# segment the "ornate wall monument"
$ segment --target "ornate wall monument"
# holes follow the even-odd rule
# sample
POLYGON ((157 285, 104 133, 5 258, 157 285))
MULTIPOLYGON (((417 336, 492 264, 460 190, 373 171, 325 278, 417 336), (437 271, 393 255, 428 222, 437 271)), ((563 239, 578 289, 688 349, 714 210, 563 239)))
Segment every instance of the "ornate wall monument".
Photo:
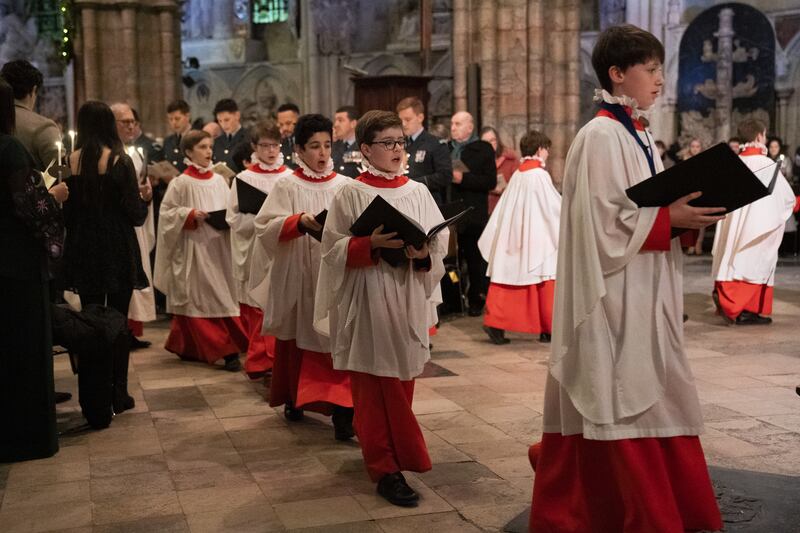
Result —
POLYGON ((74 0, 74 15, 76 23, 75 58, 75 90, 77 103, 92 99, 107 101, 125 100, 138 110, 148 130, 160 135, 165 131, 164 111, 168 102, 181 96, 181 84, 180 0, 143 0, 136 2, 121 0, 74 0))
POLYGON ((470 62, 480 65, 481 102, 481 124, 496 127, 506 145, 516 148, 522 135, 530 128, 542 129, 552 140, 553 146, 548 166, 556 181, 560 181, 567 150, 577 130, 580 110, 579 101, 580 88, 579 61, 580 0, 453 0, 453 33, 454 103, 456 110, 467 110, 467 69, 470 62))

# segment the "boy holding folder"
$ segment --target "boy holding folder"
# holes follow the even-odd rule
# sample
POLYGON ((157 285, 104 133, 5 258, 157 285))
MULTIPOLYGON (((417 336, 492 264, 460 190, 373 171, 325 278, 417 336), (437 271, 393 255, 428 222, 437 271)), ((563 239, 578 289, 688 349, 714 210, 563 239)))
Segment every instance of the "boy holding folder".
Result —
POLYGON ((532 446, 529 455, 536 472, 530 526, 531 532, 570 531, 582 532, 719 530, 723 527, 698 436, 703 430, 701 409, 683 345, 681 251, 678 240, 671 238, 671 227, 698 229, 721 220, 721 208, 695 208, 687 203, 701 194, 695 192, 665 207, 640 208, 626 196, 626 189, 663 170, 653 139, 639 117, 654 101, 663 86, 664 47, 652 34, 630 25, 611 27, 599 35, 591 60, 603 89, 596 92, 602 108, 596 117, 580 130, 569 150, 564 173, 552 350, 545 394, 542 443, 532 446))
POLYGON ((444 220, 427 187, 403 176, 404 140, 401 121, 396 114, 383 111, 369 111, 360 119, 356 131, 357 142, 367 163, 367 171, 343 186, 331 202, 322 240, 323 260, 320 271, 315 312, 315 327, 330 335, 334 367, 349 372, 355 412, 354 425, 369 476, 377 485, 378 493, 394 505, 415 506, 419 497, 406 483, 402 470, 424 472, 432 467, 423 436, 412 410, 414 378, 420 374, 429 358, 429 301, 443 274, 448 232, 444 230, 418 249, 404 244, 395 233, 383 233, 379 222, 371 235, 356 238, 349 232, 354 223, 376 197, 381 196, 390 206, 417 223, 426 231, 444 220), (392 265, 380 256, 383 249, 404 250, 404 258, 392 265))

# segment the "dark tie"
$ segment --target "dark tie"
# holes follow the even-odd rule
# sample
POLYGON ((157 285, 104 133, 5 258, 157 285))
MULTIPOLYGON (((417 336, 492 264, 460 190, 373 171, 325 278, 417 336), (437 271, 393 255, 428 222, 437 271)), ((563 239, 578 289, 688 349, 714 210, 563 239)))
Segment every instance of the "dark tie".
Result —
POLYGON ((228 134, 227 136, 229 144, 231 141, 232 143, 233 136, 232 134, 228 134))

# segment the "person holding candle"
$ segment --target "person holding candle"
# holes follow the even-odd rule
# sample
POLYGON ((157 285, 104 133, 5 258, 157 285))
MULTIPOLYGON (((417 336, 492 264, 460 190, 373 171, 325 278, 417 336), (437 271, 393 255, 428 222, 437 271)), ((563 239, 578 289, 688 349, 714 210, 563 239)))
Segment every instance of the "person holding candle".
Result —
MULTIPOLYGON (((67 232, 64 259, 64 278, 65 288, 77 294, 82 305, 93 304, 108 305, 127 317, 133 289, 145 289, 149 283, 144 269, 135 230, 145 222, 148 214, 146 192, 140 189, 133 161, 126 153, 117 132, 114 115, 107 104, 96 101, 88 101, 78 111, 78 133, 76 150, 69 156, 70 176, 70 197, 64 204, 64 215, 67 232)), ((128 351, 123 357, 115 361, 113 403, 115 412, 119 413, 135 406, 127 390, 128 351)))
POLYGON ((208 220, 211 213, 225 210, 229 193, 228 185, 222 176, 212 171, 212 138, 206 131, 190 131, 181 138, 181 150, 185 155, 186 171, 171 181, 161 203, 155 266, 155 286, 167 296, 167 312, 173 315, 169 335, 164 348, 185 360, 195 360, 213 364, 221 358, 225 361, 224 369, 233 372, 240 370, 239 354, 248 348, 248 338, 240 320, 240 309, 236 298, 237 290, 232 268, 229 230, 211 226, 208 220))
POLYGON ((31 154, 34 160, 34 169, 43 171, 52 163, 57 161, 57 150, 56 142, 61 141, 61 131, 55 122, 33 111, 35 107, 39 91, 43 84, 43 74, 27 60, 17 60, 5 63, 0 71, 0 76, 12 87, 15 100, 15 112, 16 128, 15 135, 31 154))

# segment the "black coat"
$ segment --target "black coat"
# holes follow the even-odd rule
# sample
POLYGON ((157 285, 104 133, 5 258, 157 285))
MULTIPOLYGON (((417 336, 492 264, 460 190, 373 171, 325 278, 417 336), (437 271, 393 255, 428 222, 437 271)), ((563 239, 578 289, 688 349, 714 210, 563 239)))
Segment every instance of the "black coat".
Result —
POLYGON ((452 182, 452 163, 447 145, 423 129, 417 138, 407 146, 408 159, 409 179, 423 183, 427 186, 436 202, 440 206, 448 200, 448 191, 452 182))
POLYGON ((296 169, 298 165, 294 162, 293 157, 294 145, 294 141, 293 137, 291 137, 282 139, 281 144, 281 152, 284 158, 284 163, 288 168, 292 169, 296 169))
POLYGON ((463 181, 459 184, 453 184, 452 191, 452 197, 453 201, 463 199, 465 206, 471 206, 475 209, 468 215, 462 227, 473 226, 484 226, 488 220, 488 193, 495 188, 497 183, 497 170, 495 160, 495 152, 489 143, 481 140, 477 140, 463 147, 461 155, 461 160, 469 170, 463 176, 463 181))
POLYGON ((348 145, 345 141, 339 140, 333 143, 331 156, 334 163, 334 171, 340 174, 354 178, 358 177, 361 173, 359 169, 359 164, 361 161, 361 153, 355 142, 348 145))
POLYGON ((172 134, 164 139, 163 148, 163 159, 173 165, 182 173, 186 168, 184 161, 184 156, 180 150, 180 143, 181 137, 177 134, 172 134))
POLYGON ((221 162, 225 162, 229 168, 238 173, 244 170, 244 167, 238 159, 237 155, 248 149, 249 139, 247 134, 244 128, 240 128, 232 137, 232 139, 228 140, 228 135, 223 132, 220 136, 215 139, 213 147, 213 161, 216 163, 221 162))

